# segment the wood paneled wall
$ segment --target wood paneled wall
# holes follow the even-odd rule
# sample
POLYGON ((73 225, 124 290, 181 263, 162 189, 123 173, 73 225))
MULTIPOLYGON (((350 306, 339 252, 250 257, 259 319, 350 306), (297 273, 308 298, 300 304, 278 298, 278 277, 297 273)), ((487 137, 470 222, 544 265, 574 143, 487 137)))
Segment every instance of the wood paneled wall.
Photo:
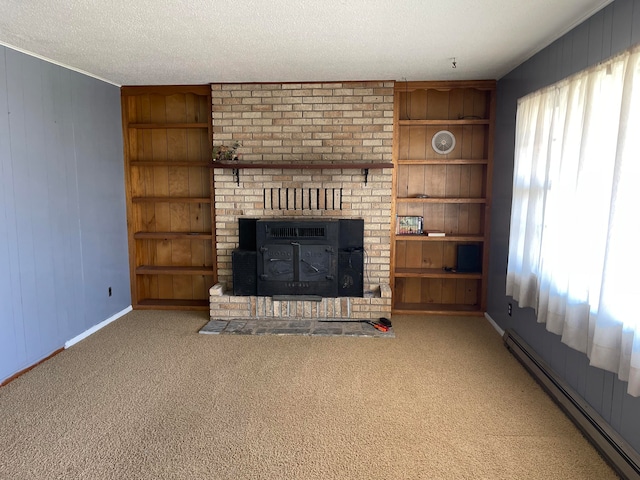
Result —
POLYGON ((122 138, 119 88, 7 48, 0 47, 0 382, 63 347, 66 342, 125 309, 131 305, 127 256, 126 222, 122 154, 122 138))
POLYGON ((530 345, 593 407, 638 451, 640 451, 640 398, 634 398, 626 394, 626 383, 618 380, 614 374, 590 367, 586 355, 571 349, 560 342, 560 337, 546 331, 543 325, 537 323, 533 310, 514 307, 512 318, 507 313, 507 304, 513 300, 505 296, 506 268, 508 246, 515 135, 515 117, 518 98, 604 60, 640 42, 640 0, 616 0, 498 81, 498 102, 491 237, 490 287, 488 301, 488 313, 503 328, 513 328, 530 345))

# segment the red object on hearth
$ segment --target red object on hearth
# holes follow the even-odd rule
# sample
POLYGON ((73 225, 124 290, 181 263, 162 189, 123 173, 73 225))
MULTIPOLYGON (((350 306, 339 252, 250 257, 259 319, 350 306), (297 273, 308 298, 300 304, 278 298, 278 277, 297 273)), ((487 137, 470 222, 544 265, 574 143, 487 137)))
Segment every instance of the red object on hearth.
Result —
POLYGON ((366 322, 368 323, 374 327, 376 329, 383 332, 387 332, 389 329, 389 328, 379 323, 375 322, 366 322))

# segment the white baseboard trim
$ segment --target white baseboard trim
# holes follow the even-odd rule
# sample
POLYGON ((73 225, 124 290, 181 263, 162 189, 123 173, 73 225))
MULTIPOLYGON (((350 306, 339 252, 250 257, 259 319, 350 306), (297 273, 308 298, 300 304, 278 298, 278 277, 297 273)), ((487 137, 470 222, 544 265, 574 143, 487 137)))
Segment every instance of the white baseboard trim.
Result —
POLYGON ((485 317, 502 338, 504 335, 505 331, 497 324, 487 312, 485 312, 484 315, 485 317))
POLYGON ((64 348, 66 349, 72 346, 114 321, 128 313, 132 311, 132 305, 115 314, 105 320, 73 338, 65 342, 64 348))

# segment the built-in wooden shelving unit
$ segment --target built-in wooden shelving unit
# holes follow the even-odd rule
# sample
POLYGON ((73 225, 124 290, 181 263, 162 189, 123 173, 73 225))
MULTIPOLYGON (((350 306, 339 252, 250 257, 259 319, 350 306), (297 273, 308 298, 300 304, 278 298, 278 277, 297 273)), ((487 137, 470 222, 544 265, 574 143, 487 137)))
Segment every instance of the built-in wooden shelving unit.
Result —
POLYGON ((488 248, 495 111, 495 81, 466 82, 397 82, 395 89, 393 158, 394 162, 392 220, 391 226, 392 250, 391 280, 393 296, 393 311, 397 313, 482 314, 486 308, 488 248), (469 246, 480 255, 478 271, 458 271, 458 247, 469 246), (397 216, 422 217, 424 233, 400 235, 395 228, 397 216), (442 155, 432 147, 432 137, 442 129, 452 133, 456 141, 454 149, 442 155), (425 231, 437 231, 440 236, 428 236, 425 231))
POLYGON ((209 309, 208 290, 216 282, 215 227, 212 190, 213 186, 210 169, 212 149, 211 107, 210 86, 152 87, 122 87, 123 124, 125 141, 125 165, 128 217, 132 304, 134 308, 181 309, 209 309))

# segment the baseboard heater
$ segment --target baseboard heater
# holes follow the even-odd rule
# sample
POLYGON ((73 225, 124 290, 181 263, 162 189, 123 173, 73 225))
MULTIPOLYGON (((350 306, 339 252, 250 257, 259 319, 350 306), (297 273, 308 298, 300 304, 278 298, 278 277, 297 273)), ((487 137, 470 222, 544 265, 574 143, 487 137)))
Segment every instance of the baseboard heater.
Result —
POLYGON ((625 479, 640 479, 640 454, 630 445, 589 405, 582 398, 579 394, 556 374, 535 352, 528 344, 511 329, 507 329, 503 336, 504 344, 513 354, 517 358, 593 444, 616 471, 625 479))

